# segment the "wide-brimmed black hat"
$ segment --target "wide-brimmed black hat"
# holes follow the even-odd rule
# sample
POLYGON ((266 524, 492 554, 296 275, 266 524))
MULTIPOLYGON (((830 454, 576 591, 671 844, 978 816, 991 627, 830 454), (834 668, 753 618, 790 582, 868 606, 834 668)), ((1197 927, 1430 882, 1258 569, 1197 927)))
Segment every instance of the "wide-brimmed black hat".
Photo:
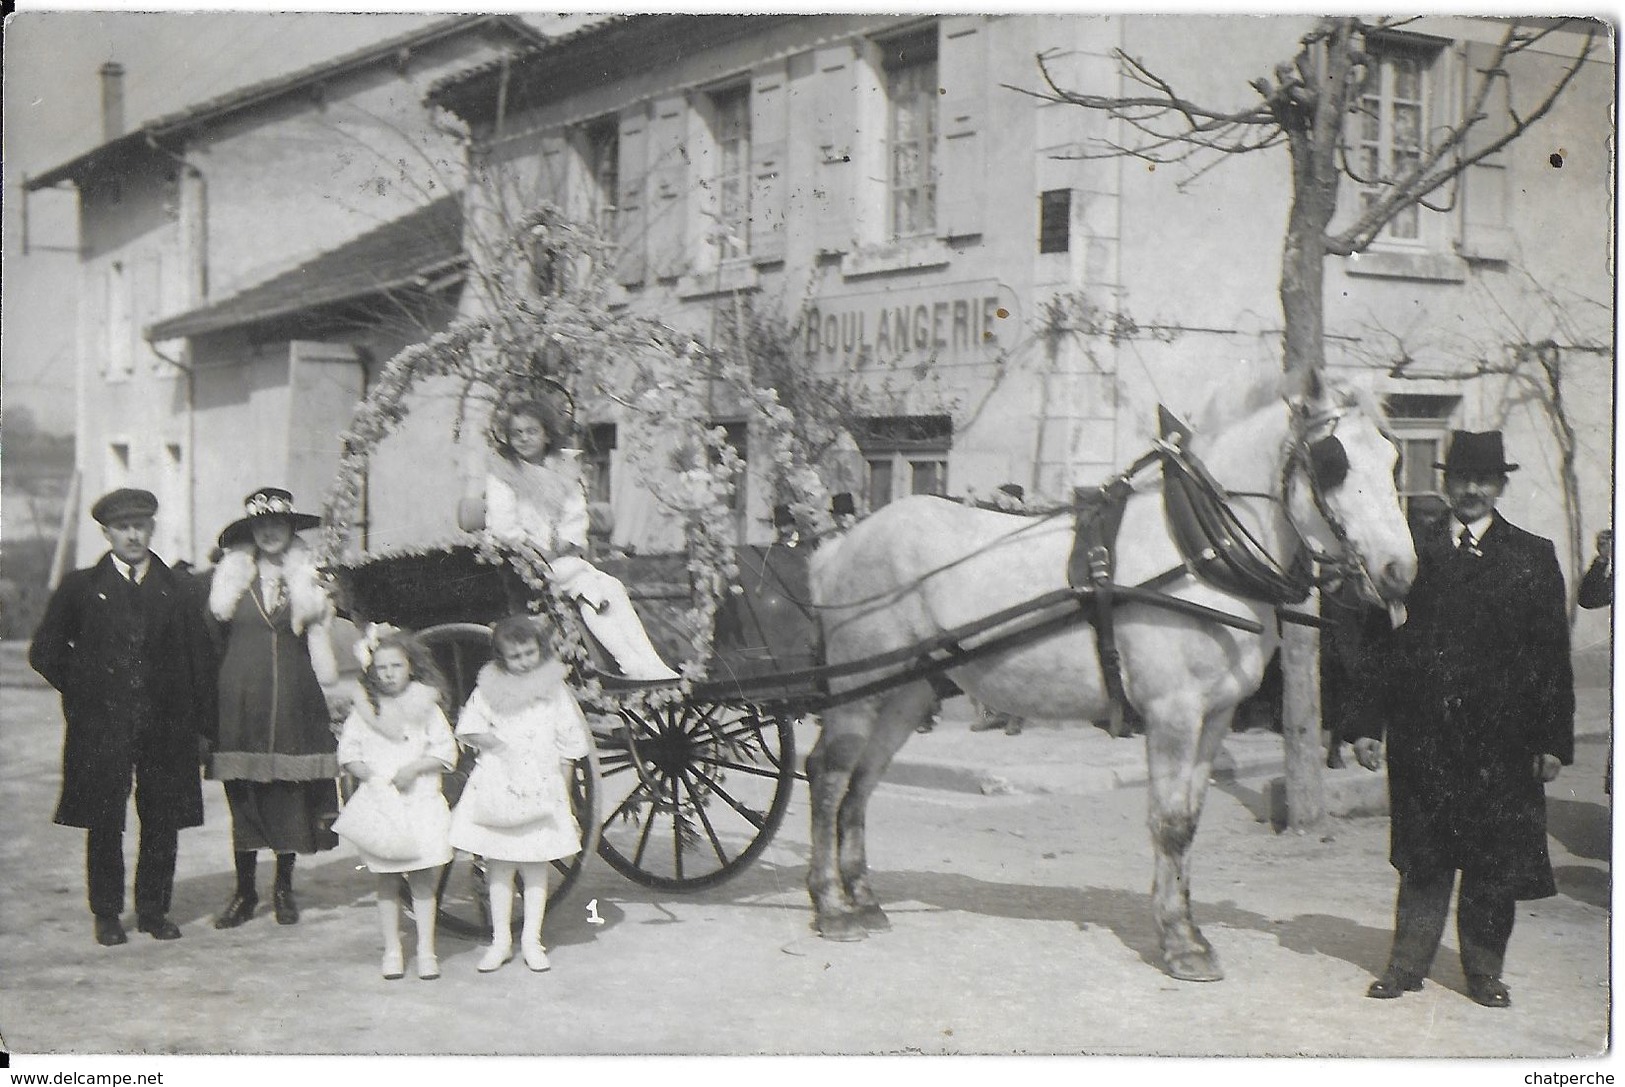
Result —
POLYGON ((245 516, 226 527, 219 536, 219 547, 229 548, 252 539, 252 528, 255 522, 268 517, 285 517, 295 532, 314 527, 320 524, 319 516, 296 511, 291 493, 283 488, 262 487, 249 494, 244 500, 245 516))
POLYGON ((1451 442, 1444 461, 1435 463, 1433 467, 1444 470, 1446 474, 1479 475, 1502 475, 1518 469, 1520 465, 1504 461, 1502 431, 1473 432, 1455 429, 1451 436, 1451 442))

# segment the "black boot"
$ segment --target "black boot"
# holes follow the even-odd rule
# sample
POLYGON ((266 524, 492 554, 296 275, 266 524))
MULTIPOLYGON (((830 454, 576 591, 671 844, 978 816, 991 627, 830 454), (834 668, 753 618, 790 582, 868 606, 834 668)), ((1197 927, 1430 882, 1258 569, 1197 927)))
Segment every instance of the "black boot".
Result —
POLYGON ((236 889, 233 896, 214 922, 215 929, 228 929, 240 926, 252 917, 258 902, 255 886, 256 853, 252 851, 237 851, 234 856, 236 875, 236 889))
POLYGON ((292 853, 282 853, 277 855, 277 864, 275 882, 273 892, 273 904, 275 920, 279 925, 293 925, 299 921, 299 912, 292 888, 292 877, 296 855, 292 853))

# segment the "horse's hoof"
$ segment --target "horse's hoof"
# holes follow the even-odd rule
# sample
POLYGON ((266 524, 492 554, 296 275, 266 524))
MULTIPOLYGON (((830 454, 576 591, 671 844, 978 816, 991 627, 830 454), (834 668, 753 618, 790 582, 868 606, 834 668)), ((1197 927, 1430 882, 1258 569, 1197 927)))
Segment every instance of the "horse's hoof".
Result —
POLYGON ((864 940, 869 933, 856 914, 843 913, 816 918, 813 925, 814 929, 822 938, 838 942, 854 942, 864 940))
POLYGON ((892 926, 889 918, 878 904, 859 908, 855 916, 865 930, 869 932, 885 932, 890 930, 892 926))
POLYGON ((1222 980, 1224 976, 1215 956, 1211 952, 1193 951, 1181 954, 1165 956, 1165 967, 1168 974, 1178 980, 1200 982, 1209 982, 1222 980))

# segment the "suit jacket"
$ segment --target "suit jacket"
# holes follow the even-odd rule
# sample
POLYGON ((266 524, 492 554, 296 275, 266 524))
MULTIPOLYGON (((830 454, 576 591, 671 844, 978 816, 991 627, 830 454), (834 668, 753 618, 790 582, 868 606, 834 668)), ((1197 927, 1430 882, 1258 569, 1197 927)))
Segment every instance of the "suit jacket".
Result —
POLYGON ((1409 619, 1374 657, 1372 710, 1356 730, 1365 735, 1387 734, 1391 828, 1391 861, 1399 871, 1454 868, 1507 876, 1520 899, 1555 894, 1546 843, 1544 787, 1532 771, 1536 755, 1546 753, 1572 764, 1574 699, 1564 584, 1552 542, 1518 528, 1497 514, 1479 544, 1480 556, 1459 552, 1445 532, 1427 540, 1419 550, 1418 574, 1407 602, 1409 619))
POLYGON ((30 665, 60 693, 66 728, 57 824, 81 827, 123 827, 133 768, 140 761, 143 793, 179 827, 201 825, 203 817, 199 768, 199 737, 214 737, 214 665, 197 588, 190 577, 171 570, 154 554, 141 585, 132 585, 117 571, 109 553, 94 566, 69 573, 52 595, 29 649, 30 665))

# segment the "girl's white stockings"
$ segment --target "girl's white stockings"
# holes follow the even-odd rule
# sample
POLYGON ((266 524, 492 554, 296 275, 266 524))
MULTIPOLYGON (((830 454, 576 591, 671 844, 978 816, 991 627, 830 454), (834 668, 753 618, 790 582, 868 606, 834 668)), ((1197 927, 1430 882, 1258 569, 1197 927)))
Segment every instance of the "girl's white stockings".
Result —
POLYGON ((548 970, 549 964, 541 940, 547 893, 547 866, 545 862, 523 863, 487 861, 487 876, 493 934, 491 943, 478 965, 479 972, 493 972, 513 958, 512 933, 513 882, 516 870, 524 877, 521 952, 526 965, 534 971, 548 970))

